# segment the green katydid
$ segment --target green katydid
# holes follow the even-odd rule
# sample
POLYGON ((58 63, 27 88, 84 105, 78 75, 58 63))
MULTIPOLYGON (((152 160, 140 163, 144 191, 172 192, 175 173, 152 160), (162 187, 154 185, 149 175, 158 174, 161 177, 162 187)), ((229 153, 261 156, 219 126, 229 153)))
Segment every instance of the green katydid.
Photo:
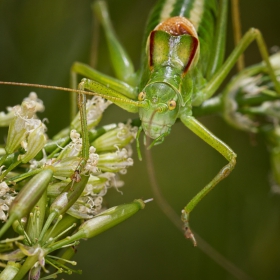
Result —
POLYGON ((189 214, 197 204, 214 186, 231 172, 235 165, 236 155, 228 146, 216 137, 192 116, 192 106, 198 106, 211 97, 217 90, 242 53, 253 40, 257 40, 262 56, 267 64, 269 73, 276 89, 280 94, 280 88, 269 62, 265 44, 259 31, 251 28, 245 35, 226 61, 224 62, 224 51, 228 0, 221 0, 218 5, 216 0, 191 0, 187 1, 177 0, 160 0, 156 5, 150 17, 144 39, 144 47, 140 72, 136 74, 128 56, 116 38, 104 2, 95 2, 94 7, 95 13, 104 28, 110 51, 110 55, 117 79, 109 77, 81 63, 75 63, 72 68, 73 75, 80 74, 90 79, 83 79, 79 86, 80 90, 89 90, 88 94, 103 96, 129 112, 139 113, 142 123, 138 135, 139 136, 142 129, 148 137, 154 139, 152 145, 160 144, 169 133, 173 124, 178 118, 191 130, 225 157, 229 163, 225 165, 209 184, 191 200, 184 209, 182 217, 187 237, 194 238, 189 228, 189 214))
POLYGON ((142 123, 137 137, 143 129, 147 136, 154 140, 151 146, 162 143, 165 137, 170 133, 171 127, 178 118, 191 130, 225 157, 229 163, 225 165, 209 184, 203 189, 187 204, 182 213, 186 237, 192 238, 195 245, 195 239, 189 227, 189 214, 197 204, 216 184, 227 176, 233 170, 236 160, 236 155, 233 150, 215 136, 192 116, 192 106, 197 106, 212 96, 219 87, 240 56, 251 42, 256 39, 262 56, 267 65, 269 73, 278 93, 280 93, 280 86, 276 79, 275 75, 268 59, 268 54, 261 33, 255 29, 250 29, 240 41, 227 60, 223 63, 228 0, 219 1, 219 6, 216 1, 192 0, 187 1, 177 0, 158 1, 150 17, 144 39, 144 48, 140 73, 136 74, 129 58, 115 36, 104 2, 96 2, 93 7, 94 11, 103 26, 109 47, 110 55, 117 79, 110 78, 81 63, 75 63, 71 70, 91 79, 83 79, 79 85, 80 89, 87 89, 102 95, 124 109, 131 112, 138 112, 142 123))

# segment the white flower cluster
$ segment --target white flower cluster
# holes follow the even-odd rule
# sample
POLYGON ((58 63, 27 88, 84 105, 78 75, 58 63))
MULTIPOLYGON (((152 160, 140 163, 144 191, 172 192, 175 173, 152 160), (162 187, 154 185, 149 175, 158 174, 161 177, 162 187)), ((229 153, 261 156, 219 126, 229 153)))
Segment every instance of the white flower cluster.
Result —
POLYGON ((6 183, 7 182, 3 182, 1 183, 0 184, 0 220, 5 221, 7 220, 9 208, 12 202, 16 196, 16 192, 10 188, 9 187, 6 183))
POLYGON ((88 171, 93 174, 99 173, 99 169, 97 167, 98 162, 99 158, 99 155, 96 153, 95 152, 96 150, 92 145, 89 150, 89 159, 87 161, 85 168, 86 171, 88 171))
POLYGON ((11 120, 7 139, 7 143, 5 148, 7 153, 10 154, 17 150, 21 146, 26 152, 25 154, 21 155, 19 159, 25 163, 27 162, 37 155, 38 152, 42 149, 45 144, 47 139, 45 134, 46 128, 42 121, 36 118, 36 112, 44 109, 44 107, 41 100, 37 99, 37 95, 35 93, 31 93, 27 99, 22 102, 21 106, 17 106, 13 107, 14 118, 11 120))
MULTIPOLYGON (((102 115, 104 111, 112 102, 108 101, 103 98, 96 96, 95 96, 91 99, 87 100, 86 109, 87 119, 87 123, 88 129, 91 129, 97 125, 100 121, 102 117, 102 115)), ((74 119, 71 124, 72 125, 70 126, 79 131, 81 131, 81 126, 80 117, 79 113, 74 119)))
MULTIPOLYGON (((7 107, 7 113, 3 112, 0 112, 0 127, 3 127, 8 126, 14 117, 18 110, 20 110, 20 105, 17 105, 13 107, 7 107)), ((24 98, 24 102, 27 102, 27 104, 32 104, 28 107, 30 107, 34 109, 34 114, 37 112, 43 112, 45 108, 43 104, 43 101, 38 98, 36 93, 35 92, 31 92, 27 98, 24 98)))
POLYGON ((112 102, 98 96, 94 96, 92 99, 88 100, 86 105, 87 117, 87 123, 89 128, 91 128, 97 125, 96 121, 97 122, 99 122, 102 115, 104 111, 112 102))
POLYGON ((70 136, 71 142, 64 148, 62 148, 62 151, 57 158, 59 160, 68 157, 72 157, 77 156, 81 153, 82 147, 82 138, 81 138, 79 133, 74 129, 72 131, 71 129, 70 136))

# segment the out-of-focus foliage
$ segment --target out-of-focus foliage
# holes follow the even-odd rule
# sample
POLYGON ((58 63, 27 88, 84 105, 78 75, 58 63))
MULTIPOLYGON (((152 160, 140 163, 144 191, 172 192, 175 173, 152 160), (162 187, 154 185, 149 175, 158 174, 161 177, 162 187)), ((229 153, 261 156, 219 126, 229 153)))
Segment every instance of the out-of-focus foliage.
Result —
MULTIPOLYGON (((237 165, 233 173, 200 203, 192 214, 192 228, 219 252, 254 279, 276 279, 280 277, 279 261, 280 257, 280 195, 271 191, 269 157, 263 139, 230 128, 218 117, 207 117, 200 119, 212 132, 232 147, 237 154, 237 165)), ((69 81, 69 69, 74 61, 89 62, 91 37, 91 1, 66 0, 62 1, 15 1, 0 1, 0 80, 67 86, 69 81)), ((82 276, 73 276, 72 279, 170 279, 235 279, 227 271, 184 238, 153 203, 138 217, 122 226, 80 245, 76 258, 83 272, 82 276)), ((182 208, 213 176, 226 163, 222 157, 185 128, 182 124, 178 123, 172 128, 172 132, 162 144, 152 149, 157 178, 165 196, 179 215, 182 208)), ((136 65, 139 65, 143 31, 149 11, 155 1, 144 0, 140 1, 115 0, 108 2, 117 33, 136 65)), ((253 26, 260 28, 269 48, 279 44, 279 16, 280 2, 271 0, 254 1, 241 1, 242 22, 244 31, 253 26)), ((123 194, 111 191, 106 201, 108 206, 130 201, 138 197, 148 198, 152 196, 146 171, 145 157, 141 163, 135 157, 135 164, 125 178, 125 187, 121 189, 123 194)), ((39 98, 44 99, 46 108, 45 115, 49 120, 49 132, 52 136, 68 123, 68 98, 66 93, 60 93, 48 90, 38 90, 39 98)), ((16 104, 29 93, 30 89, 0 86, 1 111, 8 105, 16 104)), ((108 74, 112 73, 103 35, 101 33, 98 59, 98 69, 108 74)), ((121 121, 133 116, 125 113, 119 108, 109 108, 104 117, 105 124, 110 120, 121 121)), ((257 62, 261 59, 256 47, 252 46, 246 54, 247 63, 257 62)), ((230 31, 228 51, 233 48, 230 31)))

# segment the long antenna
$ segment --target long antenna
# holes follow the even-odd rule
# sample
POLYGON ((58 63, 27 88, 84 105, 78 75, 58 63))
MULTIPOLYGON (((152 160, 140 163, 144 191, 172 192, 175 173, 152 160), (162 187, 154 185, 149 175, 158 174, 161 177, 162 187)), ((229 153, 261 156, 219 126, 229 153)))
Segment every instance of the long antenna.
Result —
POLYGON ((88 91, 73 89, 62 87, 45 85, 26 83, 12 82, 0 81, 0 85, 5 85, 20 86, 31 87, 40 88, 57 90, 62 91, 73 92, 83 94, 92 95, 102 97, 106 99, 115 102, 122 102, 135 105, 135 106, 140 107, 144 107, 144 104, 140 103, 141 102, 131 100, 129 99, 125 99, 117 97, 115 97, 99 93, 88 91))

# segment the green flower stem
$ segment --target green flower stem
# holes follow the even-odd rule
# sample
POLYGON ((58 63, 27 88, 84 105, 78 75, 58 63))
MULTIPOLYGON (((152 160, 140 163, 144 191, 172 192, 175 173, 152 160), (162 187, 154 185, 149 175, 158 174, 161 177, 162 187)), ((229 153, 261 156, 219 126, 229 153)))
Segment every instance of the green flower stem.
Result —
POLYGON ((51 153, 59 146, 63 147, 70 142, 70 138, 69 136, 65 136, 65 137, 60 138, 56 140, 50 140, 45 144, 44 148, 47 154, 50 154, 51 153), (67 144, 64 144, 65 143, 67 144))
POLYGON ((71 260, 72 258, 75 254, 76 253, 74 248, 70 247, 66 249, 61 256, 61 258, 58 262, 61 264, 63 264, 66 262, 63 260, 71 260))
POLYGON ((22 264, 10 261, 2 272, 1 272, 0 276, 0 280, 13 280, 15 276, 18 272, 22 264))
POLYGON ((19 160, 9 166, 8 169, 3 172, 0 177, 0 181, 2 181, 5 176, 12 170, 19 165, 19 164, 23 161, 19 160))
POLYGON ((49 154, 47 158, 50 159, 54 157, 56 153, 58 153, 61 149, 62 148, 66 146, 71 140, 69 136, 64 138, 63 137, 64 141, 58 144, 59 141, 54 141, 57 143, 54 150, 53 150, 51 154, 49 154), (59 144, 59 148, 58 146, 59 144))
POLYGON ((41 242, 42 239, 45 235, 51 224, 59 215, 57 212, 54 211, 50 213, 46 222, 45 223, 43 228, 41 232, 39 237, 38 242, 41 242))
POLYGON ((33 215, 29 217, 26 229, 26 232, 30 239, 33 244, 35 243, 39 236, 44 222, 46 209, 47 199, 47 190, 45 190, 38 202, 32 210, 31 212, 33 215))
MULTIPOLYGON (((63 269, 65 273, 73 274, 72 273, 82 274, 82 270, 75 270, 71 268, 71 269, 62 263, 60 262, 60 258, 57 258, 53 256, 51 256, 46 257, 46 263, 48 263, 54 267, 56 267, 58 269, 63 269), (59 260, 54 260, 57 259, 59 260)), ((75 265, 76 265, 76 262, 73 261, 69 261, 70 264, 75 265)))
POLYGON ((117 127, 117 124, 112 123, 114 124, 105 125, 95 130, 90 130, 89 133, 89 139, 90 143, 92 142, 101 136, 105 133, 117 127))
POLYGON ((65 214, 62 219, 59 223, 55 228, 56 229, 48 229, 48 230, 45 235, 43 239, 42 237, 42 243, 44 244, 49 238, 53 238, 55 240, 62 237, 65 233, 69 234, 69 230, 74 227, 73 226, 75 223, 75 227, 76 226, 80 224, 80 220, 70 215, 66 214, 65 214))
MULTIPOLYGON (((4 244, 13 242, 18 241, 20 241, 24 239, 24 237, 22 236, 17 236, 19 237, 11 238, 6 238, 5 240, 1 240, 0 243, 1 244, 3 244, 4 242, 4 244)), ((13 245, 11 245, 11 248, 13 248, 13 245)))
POLYGON ((24 263, 20 268, 17 274, 16 275, 13 280, 22 280, 28 271, 31 270, 31 269, 38 260, 38 256, 36 255, 32 256, 27 257, 24 263))
POLYGON ((59 215, 63 215, 76 201, 79 198, 83 191, 89 179, 89 176, 81 175, 81 179, 79 182, 75 181, 71 181, 70 183, 71 187, 68 192, 64 192, 58 197, 55 200, 50 207, 50 213, 48 218, 42 230, 38 242, 43 243, 41 242, 45 235, 48 229, 51 224, 59 215))
POLYGON ((8 156, 8 154, 3 155, 0 159, 0 166, 2 166, 8 156))
MULTIPOLYGON (((57 239, 61 239, 62 236, 70 233, 68 232, 72 229, 76 228, 77 224, 75 223, 73 224, 66 229, 64 231, 57 235, 56 236, 51 232, 51 236, 55 236, 53 237, 51 239, 50 238, 48 243, 47 245, 51 244, 49 243, 54 243, 57 239)), ((48 239, 48 236, 47 237, 48 239)))
POLYGON ((27 178, 35 175, 41 172, 43 170, 39 169, 38 169, 25 173, 9 178, 8 177, 5 181, 7 184, 12 183, 16 183, 26 179, 27 178))
POLYGON ((14 153, 12 153, 8 155, 3 163, 3 166, 4 164, 7 169, 9 166, 17 161, 18 157, 18 156, 22 153, 18 151, 14 153))

